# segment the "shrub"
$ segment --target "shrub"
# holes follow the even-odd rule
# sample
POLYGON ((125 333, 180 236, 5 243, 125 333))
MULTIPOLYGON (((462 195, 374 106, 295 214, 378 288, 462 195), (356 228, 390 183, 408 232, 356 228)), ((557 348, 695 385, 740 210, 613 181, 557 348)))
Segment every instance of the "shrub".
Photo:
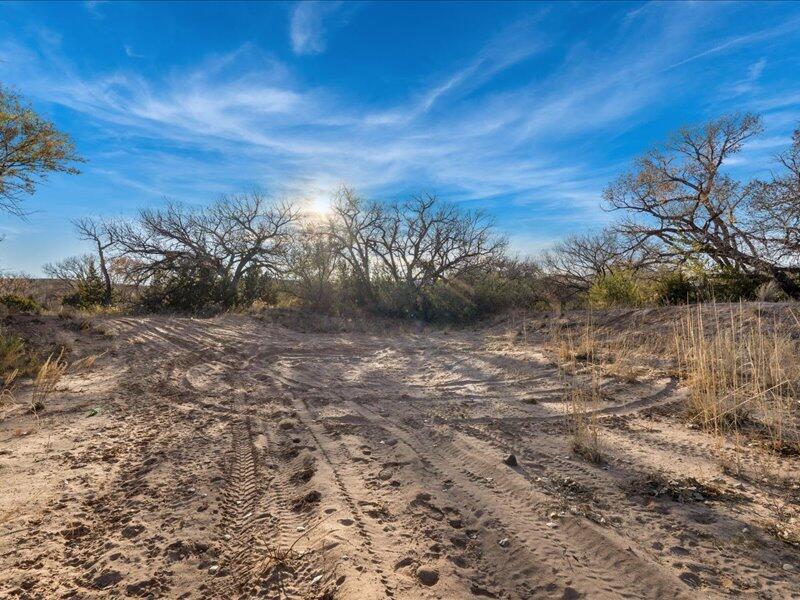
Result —
POLYGON ((674 305, 694 302, 698 300, 698 291, 696 286, 681 269, 664 273, 657 276, 654 285, 654 296, 656 301, 661 304, 674 305))
POLYGON ((222 284, 215 276, 213 270, 200 266, 184 265, 178 271, 161 273, 153 280, 143 293, 140 299, 140 304, 148 310, 195 310, 203 308, 213 308, 222 304, 224 299, 224 290, 222 284))
POLYGON ((623 307, 635 307, 642 306, 646 301, 648 296, 644 286, 632 272, 620 270, 604 276, 595 281, 588 293, 588 300, 591 305, 598 308, 623 307))
POLYGON ((775 280, 769 280, 759 286, 756 292, 756 299, 762 302, 776 302, 788 300, 788 297, 775 280))
POLYGON ((65 305, 83 309, 90 309, 94 307, 102 305, 105 301, 105 286, 101 277, 93 260, 88 262, 84 273, 82 277, 78 279, 73 292, 63 298, 62 303, 65 305))
POLYGON ((707 292, 709 300, 726 301, 755 300, 759 286, 764 283, 764 279, 758 276, 744 273, 731 268, 718 268, 710 272, 707 278, 707 292))
POLYGON ((34 373, 38 365, 38 361, 35 356, 28 349, 23 339, 15 335, 0 332, 0 377, 5 378, 15 372, 27 375, 34 373))
POLYGON ((41 309, 40 305, 32 298, 11 293, 13 294, 4 294, 0 296, 0 303, 8 308, 22 312, 39 312, 41 309))

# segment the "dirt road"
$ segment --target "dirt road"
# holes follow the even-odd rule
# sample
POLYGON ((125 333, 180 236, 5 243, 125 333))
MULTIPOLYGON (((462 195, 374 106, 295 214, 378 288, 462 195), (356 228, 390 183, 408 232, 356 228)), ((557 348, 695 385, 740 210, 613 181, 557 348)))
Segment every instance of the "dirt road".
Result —
POLYGON ((604 381, 603 438, 609 460, 594 466, 572 453, 565 418, 565 389, 573 383, 534 345, 515 346, 493 331, 319 334, 301 333, 244 316, 207 319, 114 317, 103 322, 115 349, 89 372, 70 375, 35 423, 31 415, 19 414, 0 423, 0 596, 28 598, 473 598, 633 598, 800 597, 797 550, 771 537, 764 524, 780 495, 722 473, 713 440, 670 417, 662 408, 681 394, 674 381, 656 378, 636 383, 604 381), (656 490, 652 472, 672 480, 705 482, 687 491, 675 483, 656 490), (513 453, 517 465, 503 463, 513 453))

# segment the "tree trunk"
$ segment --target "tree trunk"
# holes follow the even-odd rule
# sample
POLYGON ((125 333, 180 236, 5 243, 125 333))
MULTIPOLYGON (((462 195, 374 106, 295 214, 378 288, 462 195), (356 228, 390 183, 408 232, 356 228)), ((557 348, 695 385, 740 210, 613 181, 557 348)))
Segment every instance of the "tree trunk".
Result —
POLYGON ((102 302, 104 306, 110 306, 112 301, 112 284, 110 275, 107 266, 105 258, 104 251, 101 247, 98 247, 99 265, 104 282, 104 293, 102 302))
POLYGON ((772 274, 775 280, 779 285, 784 293, 792 299, 795 300, 800 300, 800 287, 793 277, 784 270, 782 269, 774 268, 772 274))

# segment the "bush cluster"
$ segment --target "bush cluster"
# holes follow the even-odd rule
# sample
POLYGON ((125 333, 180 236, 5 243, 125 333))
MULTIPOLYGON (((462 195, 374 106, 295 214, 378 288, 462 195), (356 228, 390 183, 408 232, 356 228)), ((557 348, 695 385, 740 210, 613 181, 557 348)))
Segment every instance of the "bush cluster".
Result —
POLYGON ((636 273, 625 270, 618 270, 596 279, 587 292, 587 300, 590 305, 598 308, 621 307, 640 307, 646 305, 673 305, 698 302, 721 301, 781 300, 785 298, 779 287, 759 276, 740 273, 729 269, 710 269, 696 266, 690 269, 661 270, 654 273, 636 273))
POLYGON ((41 307, 37 301, 31 297, 27 296, 23 296, 18 294, 9 293, 7 294, 0 295, 0 304, 4 305, 6 308, 22 312, 31 312, 35 313, 40 311, 41 307))

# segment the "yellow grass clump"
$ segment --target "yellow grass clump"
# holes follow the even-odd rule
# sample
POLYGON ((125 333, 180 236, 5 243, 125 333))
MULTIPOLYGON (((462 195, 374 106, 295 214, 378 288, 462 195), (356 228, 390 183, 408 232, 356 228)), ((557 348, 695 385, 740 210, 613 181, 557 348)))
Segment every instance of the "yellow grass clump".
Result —
POLYGON ((688 308, 675 336, 680 372, 690 388, 685 403, 687 416, 702 428, 720 434, 747 430, 759 437, 775 451, 797 453, 800 449, 799 411, 800 348, 788 328, 777 322, 765 322, 757 311, 755 319, 741 307, 723 318, 715 306, 710 317, 702 306, 688 308))

